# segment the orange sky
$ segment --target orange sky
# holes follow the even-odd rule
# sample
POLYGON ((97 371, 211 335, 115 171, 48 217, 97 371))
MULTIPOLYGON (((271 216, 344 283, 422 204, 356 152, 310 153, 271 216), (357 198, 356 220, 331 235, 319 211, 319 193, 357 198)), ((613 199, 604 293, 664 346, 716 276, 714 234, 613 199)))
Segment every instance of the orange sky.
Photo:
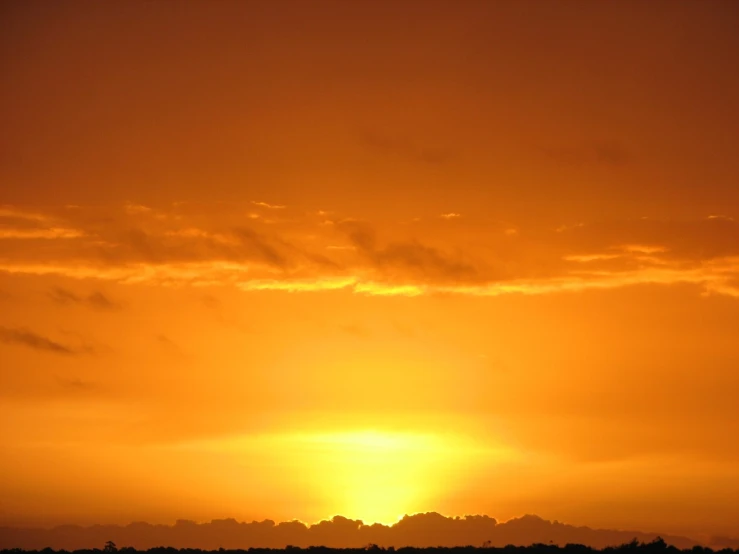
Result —
POLYGON ((739 371, 739 5, 733 2, 440 1, 4 2, 0 12, 0 526, 227 518, 316 521, 334 515, 391 523, 404 513, 489 514, 502 520, 529 512, 575 524, 702 535, 739 533, 739 371))

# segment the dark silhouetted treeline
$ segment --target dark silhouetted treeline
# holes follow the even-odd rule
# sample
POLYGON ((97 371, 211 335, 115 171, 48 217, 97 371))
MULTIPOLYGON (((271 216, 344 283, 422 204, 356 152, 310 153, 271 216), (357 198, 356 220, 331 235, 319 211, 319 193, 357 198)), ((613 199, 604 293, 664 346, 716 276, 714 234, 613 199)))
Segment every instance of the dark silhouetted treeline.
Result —
POLYGON ((360 548, 331 548, 323 546, 312 546, 305 548, 289 545, 283 549, 258 548, 205 550, 188 548, 178 549, 171 547, 157 547, 144 550, 137 550, 131 547, 118 548, 113 541, 107 541, 103 548, 85 549, 70 551, 47 548, 40 550, 6 549, 0 550, 0 554, 181 554, 369 554, 556 554, 739 554, 739 550, 728 548, 717 550, 699 546, 688 549, 680 549, 665 542, 662 538, 658 538, 648 543, 641 543, 635 539, 625 544, 598 549, 580 544, 567 544, 563 546, 537 543, 527 546, 508 545, 503 547, 479 546, 435 547, 402 547, 397 549, 393 547, 384 548, 372 543, 360 548))
MULTIPOLYGON (((546 549, 564 548, 567 554, 584 554, 591 548, 604 549, 620 545, 618 552, 646 554, 657 551, 657 545, 662 544, 667 548, 687 550, 704 546, 717 550, 739 548, 739 540, 726 537, 714 537, 702 545, 697 541, 686 537, 662 535, 659 543, 657 534, 629 531, 598 529, 574 526, 529 515, 501 523, 488 516, 447 517, 432 512, 405 516, 393 525, 371 524, 338 516, 312 525, 296 521, 277 523, 270 520, 246 523, 230 519, 214 520, 208 523, 179 520, 173 525, 155 525, 140 522, 127 525, 95 525, 88 527, 65 525, 49 529, 0 527, 0 549, 20 549, 44 552, 45 548, 91 554, 96 554, 94 549, 117 544, 117 552, 147 551, 151 554, 170 554, 178 550, 182 554, 219 550, 261 552, 254 549, 279 549, 292 548, 311 549, 310 554, 322 554, 315 546, 339 549, 364 549, 368 544, 384 549, 408 547, 429 548, 447 547, 446 554, 463 554, 453 547, 487 547, 486 554, 517 554, 516 547, 528 547, 525 554, 541 554, 546 549), (172 550, 156 549, 164 544, 172 550)), ((710 551, 691 550, 691 554, 706 554, 710 551)), ((413 554, 413 550, 406 550, 405 554, 413 554)))

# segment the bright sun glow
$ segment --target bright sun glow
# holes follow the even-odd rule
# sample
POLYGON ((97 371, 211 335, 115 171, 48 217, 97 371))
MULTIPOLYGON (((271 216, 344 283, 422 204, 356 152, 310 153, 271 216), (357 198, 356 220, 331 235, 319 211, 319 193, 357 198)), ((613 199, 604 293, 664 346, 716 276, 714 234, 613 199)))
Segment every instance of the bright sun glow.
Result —
POLYGON ((201 452, 216 452, 219 470, 212 478, 214 483, 220 480, 233 492, 235 505, 239 505, 245 497, 253 499, 270 495, 285 498, 287 503, 298 493, 312 498, 311 508, 302 514, 311 522, 340 515, 368 523, 393 523, 406 514, 424 512, 470 476, 474 464, 483 463, 487 467, 509 460, 515 453, 509 449, 476 442, 453 434, 368 429, 344 430, 290 431, 226 438, 215 441, 197 442, 179 446, 201 452), (269 467, 275 478, 247 486, 243 469, 235 469, 233 475, 224 471, 229 460, 238 468, 269 467))
POLYGON ((366 523, 393 523, 404 514, 423 510, 434 488, 429 485, 438 481, 451 467, 451 458, 456 452, 451 443, 436 435, 364 430, 360 431, 292 435, 286 439, 299 446, 312 471, 316 473, 315 482, 321 484, 319 494, 327 496, 331 506, 335 506, 335 513, 362 520, 366 523))

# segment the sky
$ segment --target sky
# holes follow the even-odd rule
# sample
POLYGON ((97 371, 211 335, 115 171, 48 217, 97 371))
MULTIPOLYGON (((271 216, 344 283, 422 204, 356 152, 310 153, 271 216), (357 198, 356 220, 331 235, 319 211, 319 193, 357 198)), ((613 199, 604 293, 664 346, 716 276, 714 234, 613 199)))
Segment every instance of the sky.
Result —
POLYGON ((433 511, 446 515, 487 514, 502 521, 528 513, 577 525, 706 536, 739 534, 739 343, 739 4, 728 1, 337 1, 309 0, 58 2, 24 0, 0 5, 0 495, 0 526, 32 526, 218 519, 316 522, 336 515, 390 524, 405 514, 433 511))

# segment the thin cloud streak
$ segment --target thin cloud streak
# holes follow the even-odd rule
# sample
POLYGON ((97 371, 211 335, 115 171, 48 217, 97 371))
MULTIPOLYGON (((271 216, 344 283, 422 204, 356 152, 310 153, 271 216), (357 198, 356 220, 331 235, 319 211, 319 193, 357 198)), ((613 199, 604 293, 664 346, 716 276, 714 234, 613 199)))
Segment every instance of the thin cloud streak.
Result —
MULTIPOLYGON (((101 279, 123 284, 142 284, 172 286, 190 285, 197 286, 235 286, 244 291, 264 291, 309 292, 335 290, 351 290, 356 293, 377 296, 416 296, 434 294, 448 294, 478 296, 497 296, 507 294, 522 294, 531 295, 615 288, 647 284, 665 285, 688 284, 702 286, 706 292, 726 295, 734 297, 739 296, 739 289, 733 282, 739 274, 739 259, 727 258, 690 269, 675 267, 654 267, 631 271, 583 271, 576 274, 540 279, 515 279, 477 284, 421 284, 410 282, 385 282, 356 276, 303 278, 295 279, 289 277, 249 279, 255 266, 223 262, 176 264, 140 264, 119 268, 108 268, 92 266, 72 266, 35 264, 22 266, 0 265, 0 271, 15 274, 56 275, 79 279, 101 279)), ((598 256, 570 259, 579 264, 605 259, 598 256)))
POLYGON ((42 214, 33 212, 29 212, 13 206, 4 205, 6 206, 0 206, 0 218, 8 218, 25 219, 25 220, 42 222, 49 221, 48 217, 42 214))
POLYGON ((86 235, 80 231, 73 229, 56 227, 45 229, 0 229, 0 239, 71 239, 83 237, 86 235))
POLYGON ((264 208, 274 210, 279 210, 284 209, 287 207, 284 205, 270 204, 270 203, 259 201, 251 201, 251 204, 264 208))
POLYGON ((114 311, 120 309, 121 305, 115 302, 99 291, 96 291, 86 296, 80 296, 68 290, 61 287, 56 287, 49 292, 49 297, 56 302, 60 304, 73 304, 84 305, 98 310, 107 311, 114 311))
POLYGON ((9 344, 14 344, 24 346, 39 351, 63 355, 74 355, 78 353, 76 350, 31 331, 21 328, 14 328, 0 327, 0 341, 9 344))

